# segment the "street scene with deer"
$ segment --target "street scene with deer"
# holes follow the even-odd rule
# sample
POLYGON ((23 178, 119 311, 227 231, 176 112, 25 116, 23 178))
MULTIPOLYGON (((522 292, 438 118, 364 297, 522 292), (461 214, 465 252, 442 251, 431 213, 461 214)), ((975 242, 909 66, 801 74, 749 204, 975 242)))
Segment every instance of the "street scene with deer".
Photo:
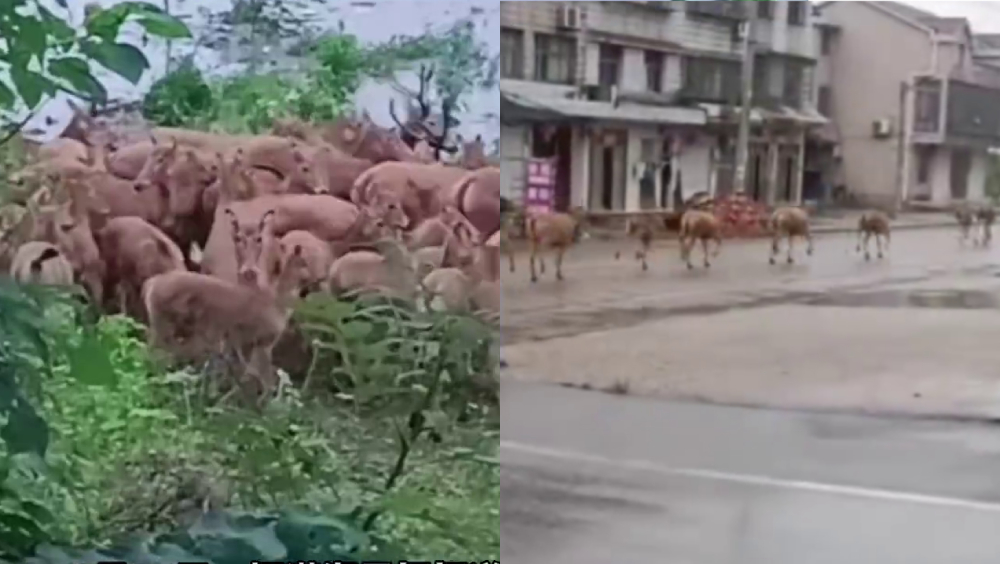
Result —
POLYGON ((992 239, 1000 180, 997 156, 1000 82, 993 2, 635 2, 505 3, 502 8, 501 171, 503 177, 501 433, 502 556, 520 562, 648 561, 760 564, 819 562, 990 563, 1000 548, 993 531, 1000 523, 997 420, 999 414, 1000 253, 992 239))

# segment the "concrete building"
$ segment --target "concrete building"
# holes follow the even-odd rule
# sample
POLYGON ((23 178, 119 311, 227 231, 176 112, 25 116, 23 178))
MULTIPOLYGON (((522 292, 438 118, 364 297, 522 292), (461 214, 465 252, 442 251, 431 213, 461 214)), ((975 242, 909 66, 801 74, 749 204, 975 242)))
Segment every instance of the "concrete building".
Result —
POLYGON ((676 201, 701 190, 720 195, 732 191, 741 66, 741 35, 748 8, 758 10, 760 20, 753 37, 758 51, 754 72, 753 140, 750 153, 747 192, 756 199, 770 203, 802 200, 807 131, 827 123, 814 109, 817 90, 814 75, 818 45, 809 2, 503 2, 501 9, 501 147, 503 179, 509 196, 517 200, 524 185, 525 163, 529 157, 552 157, 558 164, 556 207, 561 210, 577 204, 593 211, 632 211, 673 206, 676 201))
POLYGON ((827 25, 827 53, 820 62, 831 74, 830 89, 824 96, 840 138, 845 187, 856 200, 867 205, 894 206, 906 201, 923 201, 943 205, 962 200, 977 200, 983 198, 988 166, 988 148, 1000 141, 1000 73, 989 65, 976 61, 976 49, 968 22, 963 18, 943 18, 898 2, 826 2, 817 7, 827 25))

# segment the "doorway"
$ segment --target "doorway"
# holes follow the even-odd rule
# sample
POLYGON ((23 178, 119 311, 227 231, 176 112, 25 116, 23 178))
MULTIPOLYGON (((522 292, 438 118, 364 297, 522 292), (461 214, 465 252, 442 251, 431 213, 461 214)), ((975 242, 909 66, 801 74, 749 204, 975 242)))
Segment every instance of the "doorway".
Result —
POLYGON ((968 183, 972 162, 972 158, 971 151, 967 149, 952 149, 951 154, 950 181, 951 195, 952 200, 964 200, 968 198, 968 183))
POLYGON ((591 147, 589 204, 591 209, 599 210, 616 211, 623 210, 625 205, 626 143, 627 135, 626 131, 612 130, 606 130, 596 135, 591 147))
POLYGON ((572 140, 572 132, 569 126, 547 125, 537 125, 532 128, 531 157, 536 158, 554 158, 556 162, 556 172, 554 205, 556 211, 566 211, 570 208, 571 192, 572 140))

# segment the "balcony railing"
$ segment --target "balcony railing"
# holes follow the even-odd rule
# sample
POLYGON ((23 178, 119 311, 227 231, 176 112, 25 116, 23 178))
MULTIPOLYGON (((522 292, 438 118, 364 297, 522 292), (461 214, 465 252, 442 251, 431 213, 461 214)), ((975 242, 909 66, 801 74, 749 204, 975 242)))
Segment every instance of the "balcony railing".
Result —
POLYGON ((722 0, 715 0, 713 1, 692 1, 684 2, 685 8, 688 14, 701 16, 735 20, 742 20, 747 18, 748 5, 752 6, 756 10, 756 4, 749 2, 722 0))

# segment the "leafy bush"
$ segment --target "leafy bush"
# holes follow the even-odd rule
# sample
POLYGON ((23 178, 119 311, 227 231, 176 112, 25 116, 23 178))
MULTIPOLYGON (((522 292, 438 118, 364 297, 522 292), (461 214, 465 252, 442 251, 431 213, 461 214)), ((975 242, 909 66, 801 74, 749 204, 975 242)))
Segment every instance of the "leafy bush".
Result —
MULTIPOLYGON (((139 326, 123 316, 105 317, 93 326, 80 320, 84 313, 67 298, 12 287, 10 297, 0 292, 4 335, 22 335, 0 360, 23 364, 24 384, 36 401, 16 403, 24 411, 7 415, 19 428, 5 450, 4 467, 9 469, 0 500, 0 520, 12 533, 0 528, 0 557, 27 557, 40 545, 84 546, 110 539, 141 537, 114 550, 170 559, 178 552, 145 531, 200 531, 195 524, 202 511, 266 511, 265 519, 281 521, 287 515, 351 532, 347 537, 385 548, 387 538, 406 554, 426 557, 463 551, 498 553, 498 486, 494 456, 499 422, 491 390, 483 391, 473 376, 490 368, 480 358, 485 327, 461 317, 422 314, 391 304, 349 303, 317 298, 305 303, 297 318, 317 344, 310 385, 317 389, 335 389, 342 399, 302 399, 298 390, 287 385, 262 415, 217 405, 203 392, 203 376, 188 372, 164 373, 150 360, 139 326), (345 352, 352 369, 334 370, 338 351, 345 352), (49 425, 30 406, 38 404, 49 425)), ((225 562, 225 555, 208 555, 192 541, 172 541, 194 556, 225 562)), ((43 561, 60 562, 80 554, 46 548, 37 553, 43 561)), ((255 535, 235 526, 223 532, 226 547, 255 535)), ((18 397, 20 386, 0 387, 0 397, 18 397)), ((308 553, 299 545, 287 545, 291 560, 308 553)))
POLYGON ((163 126, 176 127, 194 123, 197 120, 212 116, 215 106, 214 94, 204 79, 200 70, 188 58, 175 70, 154 83, 144 98, 143 111, 148 118, 163 126))
POLYGON ((232 512, 209 512, 202 515, 191 525, 178 531, 151 536, 139 536, 104 549, 79 550, 42 546, 36 556, 24 560, 24 564, 71 564, 110 561, 139 562, 149 564, 175 564, 179 562, 210 562, 214 564, 245 564, 252 561, 385 561, 398 559, 398 551, 358 529, 348 519, 291 512, 268 515, 232 512))

